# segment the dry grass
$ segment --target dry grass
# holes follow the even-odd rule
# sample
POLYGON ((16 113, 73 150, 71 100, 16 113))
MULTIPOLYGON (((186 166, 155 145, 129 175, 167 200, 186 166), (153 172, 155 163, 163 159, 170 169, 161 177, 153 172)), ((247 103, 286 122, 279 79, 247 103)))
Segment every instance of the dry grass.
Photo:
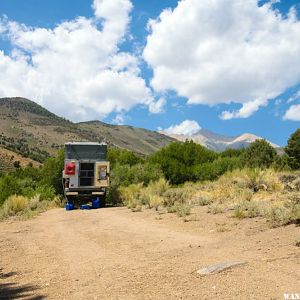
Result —
POLYGON ((170 187, 169 183, 165 179, 161 178, 157 182, 152 182, 146 187, 141 184, 133 184, 127 187, 121 187, 120 192, 121 198, 124 204, 134 212, 141 211, 143 207, 147 208, 154 209, 159 212, 167 210, 167 212, 176 213, 180 217, 185 217, 189 215, 192 207, 192 196, 191 192, 192 188, 190 187, 174 188, 170 187))
POLYGON ((40 213, 49 209, 57 207, 61 207, 62 201, 58 198, 54 199, 53 201, 49 201, 41 200, 38 195, 30 199, 24 196, 12 195, 5 201, 3 205, 0 209, 0 220, 4 220, 11 217, 15 217, 25 219, 32 217, 40 213))
POLYGON ((260 203, 255 201, 242 201, 242 202, 236 205, 234 209, 233 215, 234 217, 242 219, 243 218, 252 218, 265 215, 264 210, 260 203))
POLYGON ((158 211, 166 211, 170 213, 175 213, 180 217, 185 218, 190 215, 192 207, 196 205, 203 206, 207 206, 208 213, 215 214, 229 212, 231 216, 241 219, 246 218, 264 217, 268 220, 271 226, 282 226, 287 224, 300 222, 300 174, 291 172, 287 173, 278 173, 271 169, 264 170, 258 169, 244 169, 242 170, 235 170, 224 175, 214 182, 191 183, 187 183, 180 187, 171 187, 166 180, 160 179, 155 182, 151 182, 146 188, 141 184, 137 184, 124 188, 120 189, 124 204, 134 211, 141 211, 143 207, 148 208, 152 208, 158 211))
POLYGON ((206 186, 204 184, 199 191, 197 197, 201 199, 205 199, 204 203, 209 201, 208 212, 213 214, 233 210, 233 216, 237 218, 252 218, 261 216, 267 218, 271 226, 280 226, 292 223, 299 223, 300 217, 300 211, 299 188, 300 176, 296 173, 278 173, 271 169, 266 170, 254 169, 243 169, 230 172, 221 177, 218 181, 212 183, 206 186))

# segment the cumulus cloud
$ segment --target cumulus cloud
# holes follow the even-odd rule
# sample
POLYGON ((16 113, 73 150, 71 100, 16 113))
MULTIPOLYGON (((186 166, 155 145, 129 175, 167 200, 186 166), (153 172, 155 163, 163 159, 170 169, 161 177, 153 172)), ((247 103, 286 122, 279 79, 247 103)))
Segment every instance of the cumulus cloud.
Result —
POLYGON ((119 115, 118 113, 112 121, 113 124, 120 125, 124 125, 125 120, 125 116, 121 113, 119 115))
POLYGON ((294 105, 290 106, 290 107, 286 112, 283 118, 285 120, 296 121, 300 121, 300 105, 298 104, 299 105, 294 105))
POLYGON ((139 73, 139 60, 134 55, 119 51, 119 45, 126 37, 128 24, 130 20, 129 14, 132 8, 130 0, 94 0, 93 5, 95 15, 91 18, 80 17, 70 21, 59 24, 54 29, 38 28, 33 28, 10 20, 5 17, 0 20, 0 32, 2 37, 10 41, 13 50, 8 54, 0 51, 0 97, 19 96, 27 97, 38 102, 54 112, 76 121, 105 117, 112 112, 118 113, 129 110, 136 105, 155 105, 152 93, 139 73))
POLYGON ((287 101, 287 103, 291 103, 292 102, 300 99, 300 90, 299 90, 290 97, 289 98, 287 101))
POLYGON ((221 114, 221 118, 225 119, 238 118, 247 118, 268 102, 284 92, 288 88, 294 86, 300 82, 300 66, 299 62, 300 48, 300 23, 296 14, 296 10, 292 8, 287 16, 283 16, 272 7, 274 1, 260 6, 257 0, 220 0, 216 1, 208 0, 181 0, 174 10, 164 10, 156 20, 151 20, 148 25, 150 31, 143 54, 144 58, 153 69, 154 74, 151 83, 152 87, 158 92, 173 90, 179 95, 187 98, 189 104, 199 104, 214 105, 222 103, 238 103, 242 105, 241 109, 234 111, 226 111, 221 114))
POLYGON ((176 125, 175 125, 170 126, 170 127, 160 131, 163 133, 170 134, 182 135, 186 135, 190 136, 198 132, 201 128, 199 124, 196 121, 192 120, 186 120, 181 123, 176 125))
POLYGON ((150 103, 149 107, 149 111, 154 114, 161 113, 164 111, 164 107, 166 103, 165 97, 164 99, 163 97, 161 98, 155 102, 150 103))

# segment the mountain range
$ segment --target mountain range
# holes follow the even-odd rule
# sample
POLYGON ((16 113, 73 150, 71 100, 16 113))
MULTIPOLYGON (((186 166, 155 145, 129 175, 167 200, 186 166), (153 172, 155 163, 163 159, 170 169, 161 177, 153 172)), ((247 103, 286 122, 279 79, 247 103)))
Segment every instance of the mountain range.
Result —
MULTIPOLYGON (((192 140, 196 143, 200 144, 212 150, 217 151, 223 151, 229 148, 234 149, 239 149, 248 147, 252 143, 256 140, 263 138, 250 133, 245 133, 241 135, 234 137, 226 136, 214 133, 206 129, 200 129, 199 131, 191 135, 177 134, 171 134, 164 131, 160 131, 160 133, 164 134, 179 141, 192 140)), ((269 141, 268 142, 275 148, 279 148, 279 146, 269 141)))
MULTIPOLYGON (((0 98, 0 157, 10 158, 12 161, 17 159, 23 165, 29 162, 33 163, 37 162, 41 162, 46 158, 56 153, 66 141, 105 141, 110 145, 116 147, 130 150, 142 155, 148 155, 177 140, 182 141, 190 139, 215 151, 221 151, 227 148, 233 148, 237 149, 246 147, 252 142, 260 137, 250 134, 246 134, 236 137, 230 137, 217 134, 204 129, 190 136, 168 134, 163 131, 158 132, 126 125, 113 125, 98 121, 93 121, 74 123, 56 115, 34 102, 25 98, 15 97, 13 98, 0 98)), ((274 148, 278 146, 273 144, 274 148)))
POLYGON ((47 157, 55 154, 62 146, 67 141, 105 141, 110 145, 116 147, 130 150, 142 155, 148 155, 176 140, 172 138, 157 132, 131 126, 112 125, 97 121, 74 123, 58 116, 52 113, 36 103, 27 99, 21 98, 0 98, 0 147, 10 150, 36 161, 42 161, 47 157))

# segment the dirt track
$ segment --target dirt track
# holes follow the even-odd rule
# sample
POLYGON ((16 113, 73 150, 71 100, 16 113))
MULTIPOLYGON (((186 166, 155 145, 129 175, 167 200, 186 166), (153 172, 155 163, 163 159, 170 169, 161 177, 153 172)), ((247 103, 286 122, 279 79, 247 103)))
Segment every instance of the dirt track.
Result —
POLYGON ((13 221, 0 223, 0 299, 13 299, 18 297, 24 299, 119 299, 284 299, 283 293, 300 293, 300 248, 295 246, 295 241, 300 239, 299 227, 294 225, 270 230, 264 220, 255 219, 238 221, 223 215, 208 215, 205 208, 197 208, 191 222, 184 222, 174 215, 166 214, 159 217, 152 211, 133 213, 125 208, 107 208, 98 210, 66 212, 62 209, 51 210, 30 221, 13 221), (245 261, 247 264, 217 274, 202 276, 196 273, 199 268, 225 261, 245 261))

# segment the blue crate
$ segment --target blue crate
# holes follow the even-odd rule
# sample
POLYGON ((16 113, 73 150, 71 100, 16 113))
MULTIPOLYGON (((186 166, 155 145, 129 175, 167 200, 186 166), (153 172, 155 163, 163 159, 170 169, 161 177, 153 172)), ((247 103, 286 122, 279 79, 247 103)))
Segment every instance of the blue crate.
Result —
POLYGON ((74 208, 74 204, 71 203, 67 203, 65 207, 66 210, 69 211, 73 210, 74 208))
POLYGON ((81 210, 89 210, 90 208, 91 207, 87 204, 82 204, 80 207, 81 210))
POLYGON ((92 200, 92 207, 93 209, 97 209, 100 208, 100 200, 98 196, 97 198, 93 199, 92 200))

